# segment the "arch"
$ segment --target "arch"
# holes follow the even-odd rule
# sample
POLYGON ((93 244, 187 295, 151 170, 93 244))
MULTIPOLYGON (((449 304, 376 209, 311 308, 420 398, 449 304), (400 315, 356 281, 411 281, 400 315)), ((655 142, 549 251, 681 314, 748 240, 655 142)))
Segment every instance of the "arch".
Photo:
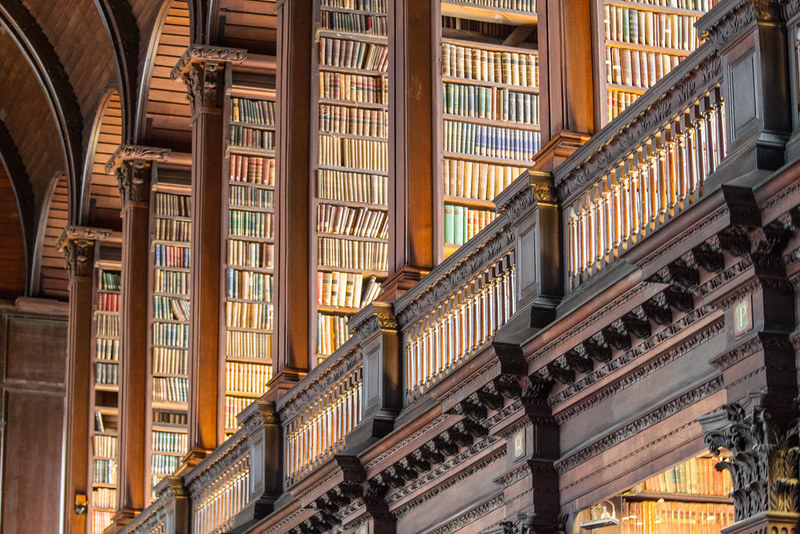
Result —
POLYGON ((139 92, 136 121, 136 144, 155 146, 189 152, 191 147, 191 112, 184 84, 181 80, 170 80, 170 72, 190 43, 190 25, 189 8, 186 0, 168 0, 162 7, 156 21, 156 25, 151 37, 139 92))
POLYGON ((209 17, 209 31, 214 30, 213 39, 219 38, 219 43, 224 46, 247 49, 249 54, 260 54, 274 56, 277 50, 277 17, 275 0, 249 0, 245 2, 238 0, 214 0, 211 8, 215 10, 209 17))
POLYGON ((120 211, 121 207, 116 178, 105 173, 105 165, 118 146, 122 143, 123 129, 122 105, 119 93, 115 89, 111 89, 106 94, 95 118, 86 158, 81 199, 81 220, 85 225, 121 230, 120 211))
POLYGON ((31 293, 36 296, 64 300, 68 300, 68 274, 66 270, 66 261, 61 251, 56 248, 57 241, 64 229, 68 225, 69 202, 69 189, 66 174, 59 173, 52 180, 44 202, 40 217, 36 242, 32 289, 31 293))
POLYGON ((17 195, 7 165, 3 164, 0 168, 0 298, 13 299, 26 293, 28 281, 28 258, 21 214, 16 201, 17 195))

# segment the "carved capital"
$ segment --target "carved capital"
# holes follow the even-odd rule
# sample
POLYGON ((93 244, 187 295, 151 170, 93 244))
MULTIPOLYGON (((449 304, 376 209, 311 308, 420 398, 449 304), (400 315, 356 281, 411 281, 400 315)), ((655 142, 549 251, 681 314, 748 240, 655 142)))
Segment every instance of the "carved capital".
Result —
POLYGON ((797 413, 789 417, 767 406, 763 394, 752 394, 747 405, 735 403, 725 406, 724 410, 701 418, 705 442, 712 453, 719 454, 722 447, 731 451, 732 457, 715 465, 717 470, 728 470, 732 477, 734 489, 735 521, 741 521, 766 512, 791 513, 800 513, 798 470, 798 460, 800 456, 797 435, 797 413))
POLYGON ((107 229, 77 226, 66 226, 56 244, 57 248, 61 250, 66 259, 66 266, 71 279, 82 277, 91 278, 94 259, 94 247, 96 242, 112 238, 113 231, 107 229))
POLYGON ((138 206, 143 207, 147 205, 149 201, 151 181, 151 162, 140 159, 124 161, 117 169, 116 173, 123 211, 130 206, 138 206))
POLYGON ((114 173, 119 166, 125 161, 130 160, 138 160, 163 162, 168 161, 172 154, 172 149, 133 145, 120 145, 112 155, 105 166, 105 172, 110 175, 114 173))
POLYGON ((201 45, 190 45, 173 68, 170 74, 172 79, 182 78, 187 87, 187 97, 190 102, 193 113, 203 108, 220 108, 224 84, 221 78, 223 66, 226 62, 233 63, 242 63, 246 57, 246 50, 240 49, 201 45))

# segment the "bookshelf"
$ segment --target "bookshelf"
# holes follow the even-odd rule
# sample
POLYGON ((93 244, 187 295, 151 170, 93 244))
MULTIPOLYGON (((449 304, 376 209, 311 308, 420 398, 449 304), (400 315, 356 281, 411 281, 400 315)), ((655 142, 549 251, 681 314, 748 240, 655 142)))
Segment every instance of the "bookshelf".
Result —
POLYGON ((226 140, 226 181, 223 190, 227 202, 223 224, 224 246, 223 273, 225 273, 223 307, 224 334, 221 339, 221 376, 224 381, 221 410, 225 437, 229 437, 238 427, 236 415, 266 391, 266 383, 272 378, 274 238, 273 224, 275 195, 275 87, 267 89, 246 85, 228 73, 225 106, 228 136, 226 140))
POLYGON ((150 357, 148 362, 149 382, 149 400, 151 416, 147 436, 149 481, 153 489, 164 476, 171 474, 179 468, 183 457, 187 452, 187 400, 189 380, 189 370, 190 266, 191 199, 189 185, 165 179, 154 179, 151 204, 151 248, 150 357))
MULTIPOLYGON (((599 532, 615 532, 621 534, 646 534, 660 532, 690 532, 700 534, 717 533, 734 522, 733 499, 729 496, 733 490, 732 480, 728 471, 718 471, 713 467, 721 458, 702 455, 688 460, 648 479, 609 501, 614 505, 619 525, 600 529, 599 532)), ((578 521, 588 518, 589 513, 584 511, 578 521)), ((601 514, 605 504, 601 503, 596 507, 601 514)), ((589 532, 586 528, 578 532, 589 532)))
POLYGON ((316 257, 317 265, 312 279, 315 287, 316 330, 312 342, 318 363, 347 340, 348 334, 346 324, 348 317, 377 297, 388 270, 388 81, 387 0, 319 0, 315 52, 319 89, 314 107, 318 135, 315 140, 316 158, 312 215, 315 232, 312 242, 312 257, 316 257))
POLYGON ((91 427, 89 461, 91 488, 88 515, 88 530, 93 534, 100 534, 110 525, 116 509, 117 487, 117 467, 118 463, 117 448, 119 409, 119 364, 121 356, 120 337, 120 309, 121 267, 119 261, 104 260, 102 256, 95 262, 94 277, 94 299, 92 353, 92 393, 90 397, 92 403, 93 423, 91 427))
POLYGON ((700 42, 694 23, 714 5, 714 0, 606 0, 600 4, 601 13, 599 17, 601 25, 598 31, 601 41, 599 49, 603 54, 599 61, 604 62, 600 83, 605 86, 598 93, 606 95, 606 102, 600 106, 603 124, 610 122, 650 87, 676 67, 681 60, 697 48, 700 42))
POLYGON ((535 0, 442 0, 441 55, 441 142, 442 210, 444 255, 450 255, 495 218, 493 198, 529 166, 541 146, 539 106, 539 61, 537 49, 537 20, 535 0))

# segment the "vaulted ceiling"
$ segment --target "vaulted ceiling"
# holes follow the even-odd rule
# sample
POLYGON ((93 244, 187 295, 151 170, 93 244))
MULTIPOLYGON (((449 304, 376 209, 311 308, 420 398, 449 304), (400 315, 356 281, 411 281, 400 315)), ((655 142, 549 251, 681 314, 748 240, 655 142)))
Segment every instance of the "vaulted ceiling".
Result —
POLYGON ((55 247, 55 239, 66 224, 89 225, 120 229, 119 205, 114 178, 104 175, 103 163, 118 144, 135 144, 189 151, 192 143, 189 110, 182 82, 169 80, 169 71, 190 42, 245 48, 251 53, 274 55, 277 38, 275 0, 1 0, 0 5, 0 67, 5 76, 0 86, 0 234, 3 244, 0 259, 0 299, 24 295, 66 299, 66 273, 61 272, 64 263, 55 247))

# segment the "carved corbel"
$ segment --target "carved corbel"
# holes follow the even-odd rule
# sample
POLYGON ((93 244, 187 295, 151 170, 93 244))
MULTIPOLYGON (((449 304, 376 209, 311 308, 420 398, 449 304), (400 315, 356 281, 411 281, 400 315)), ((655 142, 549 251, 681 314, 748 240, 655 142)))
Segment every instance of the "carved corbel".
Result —
POLYGON ((481 438, 488 435, 488 429, 483 425, 470 419, 464 418, 453 427, 457 432, 469 434, 473 438, 481 438))
POLYGON ((490 382, 478 391, 477 394, 479 401, 490 410, 498 410, 504 407, 504 400, 502 395, 496 390, 493 382, 490 382))
POLYGON ((549 374, 551 376, 557 381, 563 384, 568 384, 575 381, 575 373, 569 366, 564 357, 561 357, 548 363, 546 367, 549 374))
POLYGON ((455 455, 458 451, 459 447, 458 445, 447 432, 443 432, 443 433, 435 437, 432 442, 436 449, 442 453, 446 457, 455 455))
POLYGON ((663 295, 667 304, 672 308, 678 311, 686 313, 692 311, 694 308, 694 297, 689 293, 680 289, 672 287, 668 287, 663 291, 663 295))
POLYGON ((94 252, 95 242, 110 238, 112 234, 111 230, 78 226, 66 226, 56 244, 57 248, 61 250, 65 257, 70 279, 81 278, 91 278, 94 261, 94 252))
POLYGON ((123 210, 130 206, 146 207, 149 201, 151 181, 151 162, 141 159, 133 159, 121 162, 115 171, 123 210))
POLYGON ((488 411, 485 405, 481 401, 476 393, 474 393, 459 403, 459 411, 464 415, 476 421, 482 421, 486 419, 488 411))
POLYGON ((612 352, 607 342, 602 334, 595 334, 595 335, 585 340, 582 344, 584 351, 596 362, 601 363, 605 363, 611 360, 612 352))
POLYGON ((222 70, 225 63, 242 63, 246 57, 246 50, 213 46, 197 45, 190 45, 173 68, 169 76, 174 80, 180 77, 187 86, 187 98, 190 102, 193 114, 204 108, 220 108, 224 86, 222 78, 222 70))
POLYGON ((602 329, 601 332, 603 337, 610 346, 618 350, 626 350, 630 348, 631 344, 629 334, 628 336, 624 329, 624 325, 620 322, 618 322, 602 329))
POLYGON ((570 369, 578 373, 588 373, 592 371, 594 367, 594 363, 587 353, 582 345, 579 345, 567 351, 564 356, 566 362, 570 369))
POLYGON ((503 397, 511 399, 517 398, 520 396, 522 388, 517 377, 509 374, 503 374, 494 380, 494 384, 495 388, 503 397))
POLYGON ((649 322, 641 317, 634 311, 632 311, 623 316, 621 319, 622 324, 626 330, 638 338, 643 339, 649 337, 651 334, 651 327, 649 322))
POLYGON ((701 268, 708 272, 721 272, 724 268, 724 258, 719 246, 718 238, 714 243, 706 242, 694 248, 692 252, 696 261, 701 268))
POLYGON ((416 450, 408 456, 405 459, 409 467, 418 473, 424 473, 430 470, 431 468, 430 462, 425 458, 420 450, 416 450))
POLYGON ((690 289, 696 286, 700 283, 699 273, 696 268, 689 266, 683 259, 674 261, 665 267, 659 270, 652 278, 653 282, 665 283, 671 285, 676 285, 686 289, 690 289))
POLYGON ((733 226, 725 229, 718 233, 717 235, 721 249, 737 257, 742 257, 750 252, 750 241, 747 231, 743 228, 737 226, 733 226))
POLYGON ((403 458, 394 466, 398 475, 402 477, 406 481, 411 481, 415 480, 418 476, 418 472, 412 468, 407 458, 403 458))
POLYGON ((441 451, 437 447, 435 443, 431 441, 422 446, 419 451, 423 459, 431 464, 435 465, 440 464, 444 462, 445 458, 441 451))
POLYGON ((659 294, 642 304, 642 310, 649 321, 650 321, 658 325, 665 326, 672 323, 672 313, 663 294, 659 294))

